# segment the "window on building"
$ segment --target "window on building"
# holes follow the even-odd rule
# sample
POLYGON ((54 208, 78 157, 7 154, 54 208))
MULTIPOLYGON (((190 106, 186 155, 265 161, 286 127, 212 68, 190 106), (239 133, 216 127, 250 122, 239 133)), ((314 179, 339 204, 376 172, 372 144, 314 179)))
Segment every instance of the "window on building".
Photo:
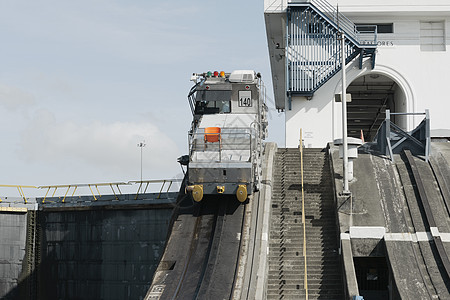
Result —
POLYGON ((432 22, 420 22, 420 47, 421 51, 446 51, 445 42, 445 21, 434 21, 432 22))
POLYGON ((359 32, 372 32, 375 24, 377 27, 377 33, 380 34, 386 34, 393 33, 393 23, 368 23, 370 24, 365 23, 363 24, 356 24, 356 27, 359 32))

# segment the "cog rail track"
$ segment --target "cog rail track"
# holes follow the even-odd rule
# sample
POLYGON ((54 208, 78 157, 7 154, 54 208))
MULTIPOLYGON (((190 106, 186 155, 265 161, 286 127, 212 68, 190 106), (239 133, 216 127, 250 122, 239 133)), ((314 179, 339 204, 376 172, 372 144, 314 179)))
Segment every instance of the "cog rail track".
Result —
POLYGON ((172 231, 162 258, 154 277, 151 287, 145 299, 212 299, 217 298, 229 300, 232 296, 238 262, 240 241, 245 207, 230 197, 205 198, 200 204, 195 204, 189 209, 179 214, 174 222, 172 231))
POLYGON ((289 167, 290 166, 299 164, 298 149, 278 149, 276 157, 276 167, 275 176, 274 195, 272 199, 272 215, 270 256, 269 265, 268 299, 281 299, 293 297, 300 299, 304 298, 303 281, 303 268, 301 254, 302 245, 301 206, 300 195, 297 190, 292 191, 288 188, 294 184, 298 184, 300 179, 298 172, 292 172, 289 167))
POLYGON ((272 198, 271 223, 269 249, 269 263, 267 291, 267 299, 344 299, 343 292, 344 288, 339 261, 335 205, 327 153, 322 149, 302 148, 303 159, 298 148, 279 148, 276 155, 275 163, 274 184, 272 198), (303 162, 303 186, 301 175, 303 162), (304 193, 304 201, 302 201, 302 189, 304 193))
POLYGON ((429 229, 432 234, 434 243, 438 254, 438 259, 442 264, 443 270, 444 282, 447 282, 447 289, 450 289, 450 284, 448 283, 450 280, 450 261, 447 253, 445 249, 444 244, 439 234, 437 234, 437 225, 435 217, 432 210, 430 201, 421 176, 413 156, 409 150, 404 150, 405 155, 408 163, 411 169, 412 174, 418 193, 418 197, 423 207, 424 213, 423 217, 424 221, 424 224, 428 224, 429 229))

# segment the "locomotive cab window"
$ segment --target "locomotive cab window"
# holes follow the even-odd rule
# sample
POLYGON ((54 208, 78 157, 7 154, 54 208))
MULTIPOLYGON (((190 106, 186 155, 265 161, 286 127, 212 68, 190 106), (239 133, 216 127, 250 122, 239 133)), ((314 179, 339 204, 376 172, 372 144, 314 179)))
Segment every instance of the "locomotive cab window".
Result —
POLYGON ((215 105, 219 108, 219 113, 230 113, 231 111, 231 101, 216 101, 215 105))
POLYGON ((208 114, 227 113, 231 113, 231 91, 223 90, 202 90, 197 92, 195 110, 195 114, 208 114))
POLYGON ((197 101, 196 104, 195 110, 195 114, 213 114, 230 113, 231 111, 231 101, 197 101))

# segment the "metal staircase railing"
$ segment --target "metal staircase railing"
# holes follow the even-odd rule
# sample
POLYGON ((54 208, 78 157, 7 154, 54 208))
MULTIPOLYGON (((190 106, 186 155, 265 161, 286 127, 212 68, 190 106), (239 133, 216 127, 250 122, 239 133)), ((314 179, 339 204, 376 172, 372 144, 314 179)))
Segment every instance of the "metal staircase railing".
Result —
POLYGON ((346 39, 344 53, 347 64, 359 55, 360 68, 362 68, 363 58, 368 56, 372 57, 372 68, 374 64, 377 35, 376 26, 372 25, 373 31, 367 30, 370 26, 364 26, 364 31, 358 31, 356 25, 325 0, 298 1, 288 1, 286 29, 287 34, 286 41, 286 73, 287 77, 286 86, 290 110, 292 95, 305 96, 310 96, 338 72, 342 67, 342 55, 339 40, 339 33, 344 30, 346 39))
POLYGON ((371 32, 367 31, 362 34, 362 32, 358 31, 357 26, 349 19, 344 15, 338 11, 338 9, 333 6, 325 0, 288 0, 289 5, 303 4, 311 4, 317 9, 319 13, 323 14, 330 22, 335 24, 339 29, 343 30, 348 38, 350 38, 360 46, 362 45, 369 46, 376 46, 377 34, 375 25, 375 31, 371 32), (366 37, 363 39, 361 38, 366 37))

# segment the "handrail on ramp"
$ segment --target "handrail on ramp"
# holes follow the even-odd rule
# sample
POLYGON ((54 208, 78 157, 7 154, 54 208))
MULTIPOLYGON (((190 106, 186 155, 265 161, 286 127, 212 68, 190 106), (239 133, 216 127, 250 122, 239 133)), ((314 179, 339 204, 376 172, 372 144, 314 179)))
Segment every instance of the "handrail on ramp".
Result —
POLYGON ((302 209, 302 213, 303 235, 303 246, 304 268, 304 283, 305 295, 305 299, 308 300, 308 291, 307 270, 307 263, 306 242, 306 236, 305 211, 305 207, 304 202, 305 204, 304 195, 304 182, 303 161, 303 146, 302 129, 300 129, 300 135, 299 148, 300 152, 301 172, 301 187, 302 209))

